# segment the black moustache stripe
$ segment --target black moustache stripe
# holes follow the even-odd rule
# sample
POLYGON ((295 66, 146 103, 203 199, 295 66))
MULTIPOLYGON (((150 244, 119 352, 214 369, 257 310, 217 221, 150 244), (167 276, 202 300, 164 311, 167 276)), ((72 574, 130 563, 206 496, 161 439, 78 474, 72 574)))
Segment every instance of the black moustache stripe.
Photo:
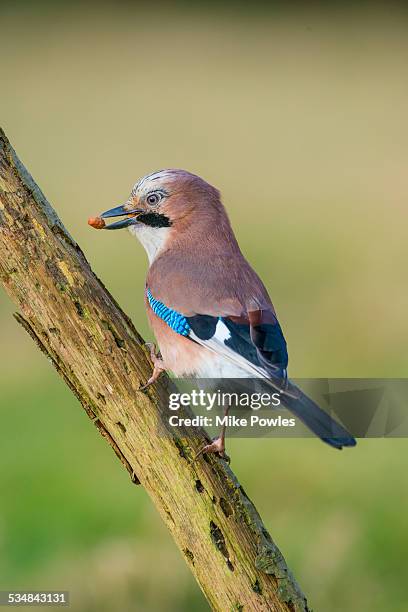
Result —
POLYGON ((150 212, 148 213, 143 213, 137 216, 137 221, 149 226, 158 228, 163 227, 170 227, 172 224, 170 220, 167 216, 157 213, 150 212))

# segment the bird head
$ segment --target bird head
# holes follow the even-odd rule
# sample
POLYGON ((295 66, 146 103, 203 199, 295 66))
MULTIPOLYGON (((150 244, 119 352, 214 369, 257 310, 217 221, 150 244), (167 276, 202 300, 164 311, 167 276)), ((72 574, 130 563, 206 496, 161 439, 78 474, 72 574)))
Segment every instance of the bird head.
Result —
POLYGON ((225 212, 220 200, 220 194, 216 189, 199 177, 184 170, 174 169, 167 169, 150 174, 139 180, 134 186, 128 199, 124 204, 108 210, 101 215, 102 219, 117 217, 124 218, 111 224, 104 224, 103 229, 113 230, 127 228, 141 241, 147 252, 150 260, 162 247, 171 235, 174 237, 202 226, 206 223, 214 223, 220 214, 226 218, 225 212))

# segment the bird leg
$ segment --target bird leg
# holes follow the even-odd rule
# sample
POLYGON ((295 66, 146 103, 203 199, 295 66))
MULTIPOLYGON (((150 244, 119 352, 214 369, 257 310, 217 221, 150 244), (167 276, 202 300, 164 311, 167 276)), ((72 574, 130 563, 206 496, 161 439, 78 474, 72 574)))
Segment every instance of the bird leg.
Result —
MULTIPOLYGON (((206 445, 196 454, 195 459, 197 459, 201 454, 217 453, 229 463, 230 459, 225 452, 225 445, 226 425, 225 421, 221 429, 220 435, 211 442, 210 444, 206 445)), ((230 407, 230 405, 224 407, 224 417, 227 417, 230 407)))
POLYGON ((157 380, 162 372, 166 370, 163 360, 160 353, 156 353, 156 347, 154 343, 146 343, 145 347, 149 348, 151 361, 153 362, 153 372, 151 376, 148 380, 145 385, 139 388, 142 391, 146 389, 157 380))

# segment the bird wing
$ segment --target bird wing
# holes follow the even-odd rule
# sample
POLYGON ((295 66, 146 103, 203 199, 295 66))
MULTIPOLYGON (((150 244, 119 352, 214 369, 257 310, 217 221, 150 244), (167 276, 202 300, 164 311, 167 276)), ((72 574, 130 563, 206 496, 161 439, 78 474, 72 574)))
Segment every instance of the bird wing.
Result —
POLYGON ((235 316, 214 316, 202 314, 197 314, 187 318, 190 329, 189 337, 193 340, 232 362, 236 363, 250 375, 254 376, 282 378, 286 369, 288 360, 286 343, 279 323, 274 313, 270 310, 256 310, 239 317, 235 316))

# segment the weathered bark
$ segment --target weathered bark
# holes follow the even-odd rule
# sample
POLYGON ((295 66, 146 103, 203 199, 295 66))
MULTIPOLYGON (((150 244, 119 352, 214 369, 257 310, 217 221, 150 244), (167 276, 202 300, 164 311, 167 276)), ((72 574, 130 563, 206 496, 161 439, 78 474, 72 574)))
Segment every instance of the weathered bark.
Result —
POLYGON ((19 160, 0 129, 0 277, 8 293, 21 310, 15 316, 51 361, 129 472, 134 482, 140 481, 152 499, 214 610, 242 610, 307 611, 306 600, 288 569, 282 555, 265 529, 257 512, 227 464, 213 455, 194 461, 195 454, 207 439, 204 431, 198 429, 194 438, 184 430, 170 428, 166 415, 170 382, 166 377, 144 392, 139 391, 152 372, 147 350, 132 323, 94 274, 79 247, 69 235, 40 190, 19 160))

